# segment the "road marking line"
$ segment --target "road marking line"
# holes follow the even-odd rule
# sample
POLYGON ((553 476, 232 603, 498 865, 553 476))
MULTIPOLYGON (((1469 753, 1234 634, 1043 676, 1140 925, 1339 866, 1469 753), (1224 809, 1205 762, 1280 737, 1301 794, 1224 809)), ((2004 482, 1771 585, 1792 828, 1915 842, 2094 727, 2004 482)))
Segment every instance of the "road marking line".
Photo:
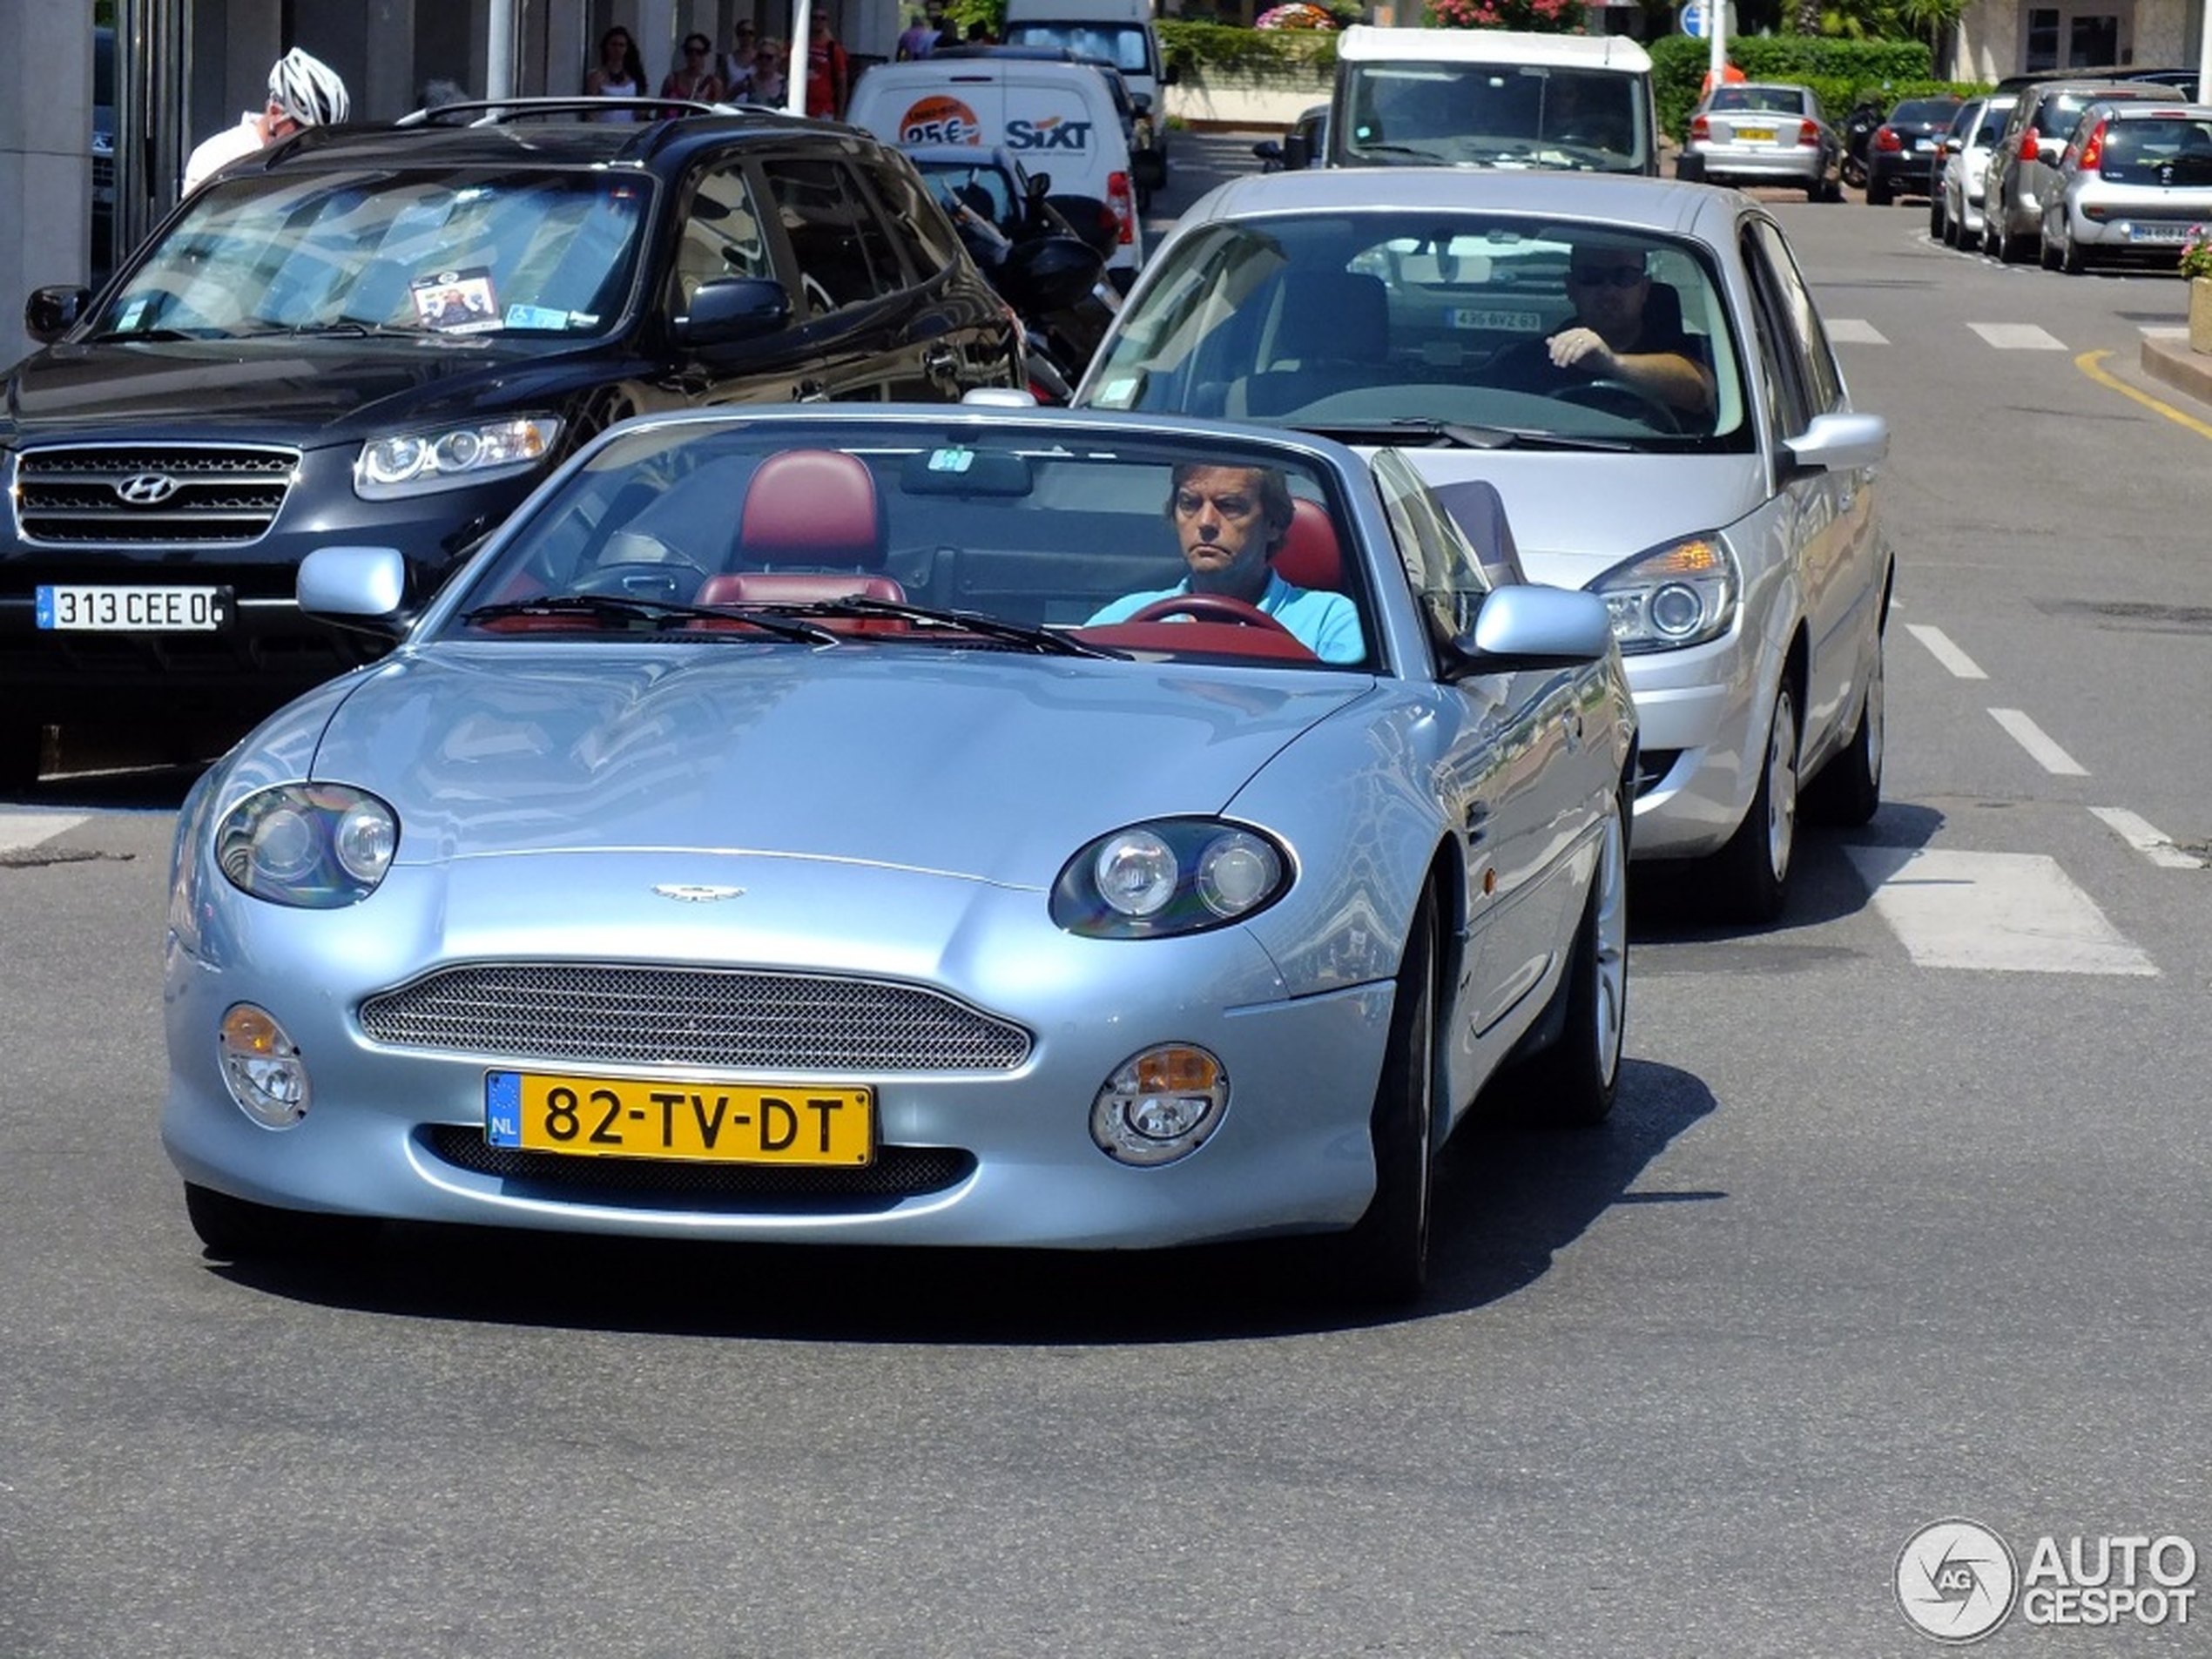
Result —
POLYGON ((2112 354, 2107 349, 2083 353, 2074 359, 2077 368, 2097 384, 2119 393, 2203 437, 2212 438, 2212 425, 2121 381, 2102 368, 2102 361, 2112 354))
POLYGON ((2078 764, 2021 710, 1992 708, 1988 712, 2048 773, 2063 776, 2088 776, 2087 770, 2078 764))
POLYGON ((1871 904, 1919 966, 2006 971, 2154 976, 2160 971, 2143 953, 2114 929, 2087 895, 2047 855, 1851 846, 1844 849, 1870 889, 1871 904))
POLYGON ((1988 677, 1965 652, 1958 648, 1939 628, 1926 624, 1907 624, 1908 631, 1934 655, 1939 663, 1956 677, 1964 679, 1985 679, 1988 677))
POLYGON ((1967 326, 1990 346, 2000 349, 2067 350, 2064 344, 2039 326, 2016 323, 1971 323, 1967 326))
POLYGON ((2205 867, 2205 860, 2178 847, 2170 838, 2135 813, 2121 808, 2092 806, 2089 812, 2117 833, 2125 843, 2158 866, 2168 868, 2195 869, 2205 867))
POLYGON ((1858 319, 1842 318, 1826 320, 1827 332, 1831 343, 1886 345, 1891 341, 1870 322, 1858 319))
POLYGON ((88 821, 84 815, 28 813, 0 813, 0 853, 34 846, 88 821))

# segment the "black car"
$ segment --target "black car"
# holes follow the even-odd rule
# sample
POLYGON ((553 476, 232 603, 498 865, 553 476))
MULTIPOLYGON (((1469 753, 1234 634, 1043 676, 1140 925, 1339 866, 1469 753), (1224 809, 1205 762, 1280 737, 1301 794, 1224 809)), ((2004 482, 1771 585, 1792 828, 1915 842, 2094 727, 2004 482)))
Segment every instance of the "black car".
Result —
POLYGON ((1962 103, 1959 98, 1905 98, 1897 104, 1873 133, 1866 151, 1865 200, 1869 206, 1885 206, 1899 196, 1928 197, 1933 187, 1944 138, 1962 103))
POLYGON ((636 103, 634 122, 590 122, 575 99, 451 107, 384 128, 311 129, 231 166, 186 200, 103 289, 42 288, 26 308, 30 333, 48 344, 10 370, 0 419, 0 469, 11 503, 0 523, 0 786, 35 776, 46 725, 191 726, 194 741, 222 740, 310 685, 376 654, 376 642, 307 621, 293 599, 293 574, 307 550, 335 543, 397 547, 405 556, 411 601, 427 597, 550 469, 613 420, 694 405, 832 400, 954 401, 972 388, 1023 385, 1016 327, 916 171, 897 150, 853 129, 759 110, 660 118, 658 101, 636 103))

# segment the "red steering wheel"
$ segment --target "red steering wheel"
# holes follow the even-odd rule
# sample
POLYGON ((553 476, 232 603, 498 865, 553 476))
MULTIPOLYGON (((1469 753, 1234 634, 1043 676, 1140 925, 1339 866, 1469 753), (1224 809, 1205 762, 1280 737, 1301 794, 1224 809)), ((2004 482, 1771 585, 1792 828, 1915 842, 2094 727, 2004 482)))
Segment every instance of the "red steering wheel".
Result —
POLYGON ((1286 627, 1273 617, 1251 604, 1224 595, 1197 593, 1165 597, 1148 603, 1123 620, 1131 623, 1152 622, 1182 615, 1194 620, 1217 622, 1262 628, 1296 638, 1286 627))

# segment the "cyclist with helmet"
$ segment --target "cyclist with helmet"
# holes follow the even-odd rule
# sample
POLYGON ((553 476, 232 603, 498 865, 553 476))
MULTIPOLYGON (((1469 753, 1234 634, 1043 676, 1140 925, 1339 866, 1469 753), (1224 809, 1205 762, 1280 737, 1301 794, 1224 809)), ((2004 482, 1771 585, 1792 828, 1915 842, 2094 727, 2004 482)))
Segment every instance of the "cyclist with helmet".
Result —
POLYGON ((193 150, 186 163, 182 187, 187 195, 219 168, 308 126, 342 124, 349 115, 350 100, 344 81, 333 69, 306 52, 294 47, 273 66, 268 79, 266 108, 243 113, 238 125, 203 142, 193 150))

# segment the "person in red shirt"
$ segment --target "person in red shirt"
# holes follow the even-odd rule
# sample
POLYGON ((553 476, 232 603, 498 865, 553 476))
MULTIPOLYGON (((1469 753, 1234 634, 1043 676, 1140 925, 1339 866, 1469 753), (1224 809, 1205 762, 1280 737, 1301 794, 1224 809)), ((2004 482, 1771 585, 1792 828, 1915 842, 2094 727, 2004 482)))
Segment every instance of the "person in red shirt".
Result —
POLYGON ((806 74, 806 114, 817 118, 841 119, 849 100, 850 84, 849 63, 844 48, 833 36, 826 13, 817 11, 812 18, 806 74))

